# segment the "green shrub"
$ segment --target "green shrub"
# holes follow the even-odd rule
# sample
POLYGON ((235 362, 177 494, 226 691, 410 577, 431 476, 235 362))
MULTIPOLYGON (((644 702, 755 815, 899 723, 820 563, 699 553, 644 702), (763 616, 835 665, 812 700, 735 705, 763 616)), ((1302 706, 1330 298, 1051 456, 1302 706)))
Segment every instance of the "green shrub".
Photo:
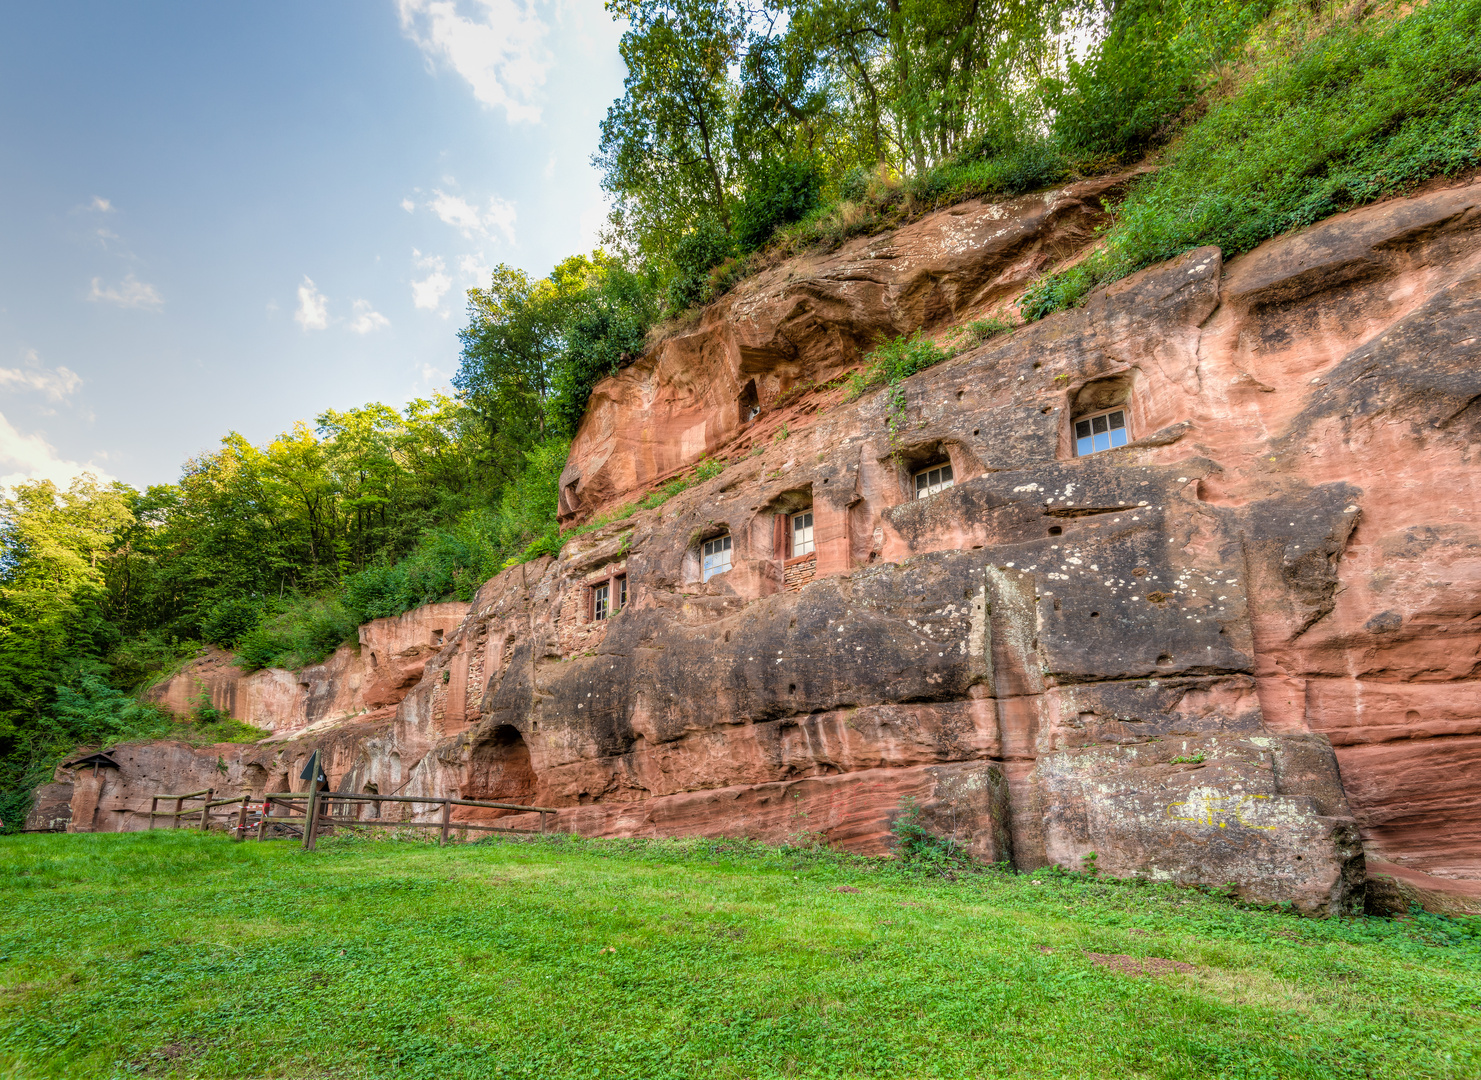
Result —
POLYGON ((712 219, 703 219, 676 243, 673 259, 675 273, 668 286, 668 302, 670 311, 676 313, 705 302, 710 298, 707 286, 709 271, 735 253, 731 237, 720 223, 712 219))
POLYGON ((264 605, 260 600, 250 597, 238 596, 224 599, 208 611, 201 623, 201 634, 205 641, 229 648, 235 645, 243 636, 260 622, 264 614, 264 605))
POLYGON ((237 648, 237 662, 248 671, 270 667, 297 668, 317 663, 327 657, 340 645, 355 640, 359 622, 338 598, 319 598, 294 595, 282 602, 275 613, 271 614, 240 639, 237 648))
POLYGON ((1288 57, 1277 57, 1188 128, 1168 152, 1164 167, 1129 195, 1107 235, 1105 249, 1066 272, 1039 281, 1023 297, 1022 312, 1030 320, 1077 303, 1094 287, 1202 245, 1220 246, 1226 258, 1249 250, 1267 239, 1409 187, 1423 180, 1481 165, 1481 46, 1481 0, 1435 0, 1397 21, 1374 19, 1358 26, 1336 25, 1288 57))
POLYGON ((764 245, 778 227, 802 220, 818 205, 823 182, 823 177, 816 162, 798 158, 764 159, 751 173, 743 197, 733 211, 733 228, 736 241, 742 251, 753 251, 764 245))
POLYGON ((918 801, 910 796, 902 800, 899 811, 890 829, 895 841, 895 854, 903 861, 944 868, 966 864, 971 861, 964 848, 952 838, 940 836, 927 828, 924 822, 922 809, 918 801))
POLYGON ((884 384, 897 384, 910 376, 947 358, 946 352, 918 332, 913 335, 901 336, 881 342, 866 356, 864 368, 850 376, 850 386, 854 397, 872 387, 884 384))

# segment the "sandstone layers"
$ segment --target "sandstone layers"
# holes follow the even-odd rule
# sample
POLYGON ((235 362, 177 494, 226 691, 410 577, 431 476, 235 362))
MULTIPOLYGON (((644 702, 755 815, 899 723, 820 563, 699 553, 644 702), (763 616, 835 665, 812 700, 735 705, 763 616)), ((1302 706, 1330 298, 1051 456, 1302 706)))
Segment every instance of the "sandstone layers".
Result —
POLYGON ((1085 249, 1113 178, 1001 205, 965 204, 884 236, 773 269, 711 307, 700 322, 597 388, 562 481, 562 517, 586 521, 710 455, 732 462, 716 479, 568 542, 560 555, 517 567, 488 582, 414 682, 351 709, 341 687, 319 697, 340 704, 297 736, 252 747, 121 746, 119 771, 79 772, 72 827, 134 828, 155 789, 279 790, 319 746, 337 789, 488 798, 562 807, 561 827, 593 835, 706 834, 808 839, 879 853, 906 798, 917 800, 929 825, 986 859, 1071 866, 1239 888, 1246 896, 1329 912, 1355 902, 1370 859, 1397 893, 1463 909, 1481 897, 1481 544, 1477 524, 1481 411, 1481 184, 1443 188, 1342 215, 1225 263, 1216 248, 1198 249, 1111 286, 1079 308, 1018 329, 907 380, 903 413, 879 390, 850 403, 826 380, 852 367, 875 334, 944 330, 1002 304, 1038 271, 1085 249), (1129 446, 1076 458, 1072 421, 1115 406, 1128 416, 1129 446), (729 536, 731 570, 703 581, 703 544, 729 536), (946 462, 955 485, 916 500, 913 474, 946 462), (786 523, 811 508, 815 551, 793 554, 786 523), (594 589, 628 601, 610 618, 594 619, 594 589))

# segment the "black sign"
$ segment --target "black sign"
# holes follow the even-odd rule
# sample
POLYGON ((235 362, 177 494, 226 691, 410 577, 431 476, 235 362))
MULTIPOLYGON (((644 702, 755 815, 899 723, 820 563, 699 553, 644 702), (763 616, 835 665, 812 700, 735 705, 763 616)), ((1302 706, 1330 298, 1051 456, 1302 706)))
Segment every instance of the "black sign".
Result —
POLYGON ((300 775, 300 779, 309 780, 313 777, 315 771, 317 771, 317 783, 326 783, 327 779, 322 768, 317 768, 319 760, 319 755, 317 750, 310 758, 300 775))

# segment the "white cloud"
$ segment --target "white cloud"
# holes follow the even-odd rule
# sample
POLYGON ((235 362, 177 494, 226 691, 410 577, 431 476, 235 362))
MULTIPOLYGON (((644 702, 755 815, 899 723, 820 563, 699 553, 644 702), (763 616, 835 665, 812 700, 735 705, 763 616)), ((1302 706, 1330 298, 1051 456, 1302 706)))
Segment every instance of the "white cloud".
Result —
POLYGON ((163 303, 162 295, 151 285, 137 280, 134 274, 131 270, 118 286, 103 286, 101 278, 96 277, 92 279, 89 300, 96 302, 107 302, 126 308, 159 308, 163 303))
POLYGON ((447 194, 440 190, 434 190, 434 199, 426 205, 445 223, 459 229, 467 239, 477 236, 492 240, 493 230, 499 230, 510 245, 515 244, 514 227, 517 215, 514 205, 497 197, 491 197, 488 202, 488 210, 483 212, 460 196, 447 194))
POLYGON ((81 377, 64 366, 59 366, 55 369, 48 369, 40 366, 38 356, 34 350, 29 350, 26 355, 26 368, 0 369, 0 388, 12 387, 23 390, 29 390, 40 393, 53 402, 62 402, 83 383, 81 377))
POLYGON ((111 212, 115 209, 109 200, 95 195, 88 209, 106 213, 111 212))
POLYGON ((10 470, 0 475, 0 487, 11 488, 24 481, 48 479, 64 488, 73 479, 85 473, 91 473, 104 482, 112 481, 115 477, 96 466, 63 459, 40 434, 23 435, 0 413, 0 469, 10 470))
POLYGON ((409 213, 413 213, 415 209, 415 204, 410 198, 405 198, 399 203, 402 209, 409 213))
POLYGON ((414 279, 411 284, 414 306, 419 309, 437 310, 443 297, 451 287, 452 281, 445 271, 445 263, 442 257, 422 257, 420 252, 414 250, 413 254, 418 267, 429 271, 428 276, 420 281, 414 279))
POLYGON ((490 280, 492 272, 479 256, 465 255, 459 259, 459 271, 463 278, 481 286, 490 280))
POLYGON ((390 326, 388 318, 374 309, 370 301, 362 300, 355 300, 353 306, 355 316, 349 327, 352 332, 362 335, 386 328, 390 326))
POLYGON ((328 324, 327 299, 309 277, 305 276, 302 283, 297 290, 299 304, 293 319, 306 331, 325 329, 328 324))
POLYGON ((533 101, 553 60, 543 41, 548 29, 528 0, 468 0, 460 5, 457 0, 397 0, 403 30, 423 51, 430 63, 446 62, 469 84, 477 100, 491 108, 502 108, 510 122, 539 122, 542 111, 533 101))

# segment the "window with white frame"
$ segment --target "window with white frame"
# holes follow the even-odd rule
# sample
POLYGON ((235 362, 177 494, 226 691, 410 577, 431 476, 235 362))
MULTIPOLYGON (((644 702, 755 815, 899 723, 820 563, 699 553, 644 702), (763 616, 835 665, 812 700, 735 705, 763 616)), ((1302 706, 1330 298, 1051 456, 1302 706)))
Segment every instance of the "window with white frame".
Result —
POLYGON ((1083 456, 1126 445, 1129 440, 1125 409, 1119 408, 1090 416, 1078 418, 1075 422, 1075 436, 1076 456, 1083 456))
POLYGON ((941 463, 920 471, 915 476, 915 498, 923 499, 953 486, 953 472, 950 463, 941 463))
POLYGON ((591 586, 591 617, 594 621, 601 620, 614 616, 627 605, 627 578, 624 574, 615 576, 607 581, 591 586))
POLYGON ((813 553, 815 549, 813 535, 813 513, 810 509, 791 516, 791 557, 797 557, 813 553))
POLYGON ((728 534, 704 542, 702 550, 702 581, 707 582, 711 577, 730 571, 732 556, 732 537, 728 534))

